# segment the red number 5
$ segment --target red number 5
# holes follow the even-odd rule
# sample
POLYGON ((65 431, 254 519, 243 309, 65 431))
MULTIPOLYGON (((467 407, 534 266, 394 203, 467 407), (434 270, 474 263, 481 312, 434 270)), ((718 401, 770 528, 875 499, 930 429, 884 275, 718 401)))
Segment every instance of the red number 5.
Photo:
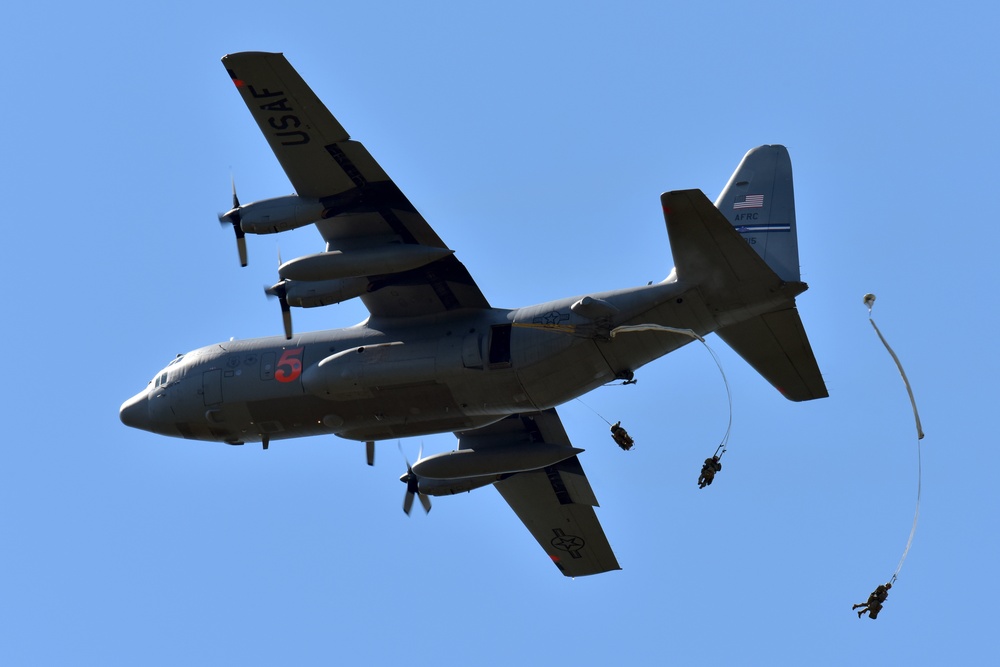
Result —
POLYGON ((284 350, 278 361, 276 370, 274 377, 277 381, 285 383, 293 382, 301 376, 302 368, 302 358, 303 348, 292 348, 284 350))

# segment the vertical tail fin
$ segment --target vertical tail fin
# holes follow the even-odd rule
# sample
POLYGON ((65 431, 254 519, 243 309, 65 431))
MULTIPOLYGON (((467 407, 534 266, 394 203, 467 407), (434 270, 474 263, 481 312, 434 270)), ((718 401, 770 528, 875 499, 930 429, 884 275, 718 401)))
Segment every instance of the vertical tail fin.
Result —
POLYGON ((765 145, 751 150, 746 154, 720 195, 715 205, 747 242, 783 281, 790 282, 800 281, 792 174, 790 158, 787 149, 780 145, 765 145))
POLYGON ((793 299, 808 287, 800 281, 791 167, 787 149, 778 145, 757 147, 746 154, 714 206, 700 190, 666 192, 661 197, 678 279, 698 285, 702 296, 711 300, 716 311, 727 315, 726 323, 714 332, 789 400, 804 401, 827 397, 828 392, 793 299))

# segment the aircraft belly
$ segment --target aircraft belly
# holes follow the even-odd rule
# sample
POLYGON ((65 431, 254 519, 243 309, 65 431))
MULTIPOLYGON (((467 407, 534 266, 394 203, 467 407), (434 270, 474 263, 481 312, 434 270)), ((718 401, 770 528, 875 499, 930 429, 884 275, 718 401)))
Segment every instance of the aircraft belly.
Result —
POLYGON ((408 385, 373 389, 371 399, 337 402, 329 406, 344 423, 335 429, 338 436, 355 440, 380 440, 470 429, 495 420, 500 416, 481 417, 467 414, 447 385, 434 382, 423 382, 408 385))
POLYGON ((583 339, 575 339, 572 345, 550 355, 541 357, 533 363, 515 365, 519 381, 537 409, 552 407, 614 379, 615 373, 600 353, 593 340, 583 339))
POLYGON ((242 442, 246 440, 259 440, 259 435, 254 425, 246 404, 239 402, 232 402, 206 409, 204 423, 209 435, 212 440, 219 440, 227 442, 242 442))
POLYGON ((504 416, 506 412, 491 414, 466 414, 447 385, 434 382, 423 382, 400 386, 371 388, 367 397, 333 401, 307 395, 247 403, 253 430, 244 436, 245 440, 259 440, 261 433, 273 440, 331 433, 350 440, 380 440, 470 429, 490 423, 504 416))
POLYGON ((390 386, 369 388, 369 396, 362 399, 327 402, 328 409, 344 420, 336 429, 337 434, 348 439, 373 440, 467 430, 489 424, 513 412, 534 409, 512 370, 462 370, 439 376, 437 380, 390 386))
POLYGON ((265 399, 245 403, 252 425, 259 435, 266 435, 272 439, 278 439, 333 432, 331 428, 323 423, 323 419, 329 412, 329 404, 325 401, 304 395, 265 399))

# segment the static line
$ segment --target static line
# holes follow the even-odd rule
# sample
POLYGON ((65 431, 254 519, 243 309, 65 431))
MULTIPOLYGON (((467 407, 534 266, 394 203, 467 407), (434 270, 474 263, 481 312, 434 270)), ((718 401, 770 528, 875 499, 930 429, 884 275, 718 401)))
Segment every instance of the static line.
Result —
POLYGON ((611 426, 611 422, 602 415, 595 409, 591 406, 586 403, 581 399, 578 396, 575 400, 589 409, 596 415, 610 426, 611 426))
POLYGON ((919 438, 917 442, 918 464, 918 483, 916 507, 909 537, 905 548, 890 582, 895 582, 911 547, 914 538, 920 511, 921 482, 922 474, 921 449, 919 438))
POLYGON ((914 416, 917 436, 918 474, 918 480, 916 506, 912 526, 906 546, 890 582, 895 582, 911 547, 914 538, 919 516, 922 484, 922 470, 921 441, 924 436, 913 392, 911 386, 899 359, 875 323, 872 317, 872 308, 876 298, 874 294, 865 294, 863 301, 869 311, 869 320, 876 333, 895 363, 907 390, 914 416))
POLYGON ((869 320, 875 331, 894 361, 904 382, 909 398, 914 416, 918 440, 923 439, 924 435, 915 400, 912 389, 904 370, 897 356, 884 337, 871 316, 871 309, 869 306, 869 320))
POLYGON ((639 325, 626 325, 617 327, 611 330, 610 335, 612 339, 619 333, 646 331, 657 331, 685 335, 700 341, 710 353, 720 371, 726 388, 729 411, 729 417, 726 431, 716 451, 715 455, 720 457, 726 452, 732 426, 733 414, 731 390, 720 360, 716 353, 707 343, 704 338, 691 329, 678 328, 655 324, 641 324, 639 325))

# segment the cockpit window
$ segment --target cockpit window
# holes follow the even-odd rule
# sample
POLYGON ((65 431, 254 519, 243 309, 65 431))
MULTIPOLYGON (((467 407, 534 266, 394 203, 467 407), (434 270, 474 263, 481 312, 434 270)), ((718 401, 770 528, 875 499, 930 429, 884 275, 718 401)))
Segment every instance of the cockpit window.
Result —
MULTIPOLYGON (((178 354, 175 358, 170 361, 162 372, 153 378, 154 379, 150 381, 154 388, 158 388, 167 384, 169 377, 171 373, 170 369, 185 358, 185 354, 178 354)), ((174 379, 176 381, 185 374, 183 370, 175 369, 173 373, 174 379)))

